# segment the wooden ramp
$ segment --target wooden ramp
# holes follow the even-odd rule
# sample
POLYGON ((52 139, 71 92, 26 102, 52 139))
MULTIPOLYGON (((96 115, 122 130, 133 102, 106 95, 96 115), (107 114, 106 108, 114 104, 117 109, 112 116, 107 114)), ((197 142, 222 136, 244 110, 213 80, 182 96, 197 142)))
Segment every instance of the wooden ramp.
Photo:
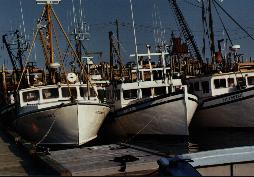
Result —
POLYGON ((155 172, 158 168, 157 160, 158 160, 163 156, 159 154, 150 150, 144 149, 140 149, 136 147, 132 147, 124 145, 118 145, 114 144, 112 145, 108 145, 89 147, 79 148, 64 150, 53 151, 46 157, 52 161, 54 166, 58 163, 58 169, 65 169, 65 171, 69 171, 69 174, 75 176, 100 176, 115 175, 119 176, 124 175, 147 175, 155 172))
POLYGON ((22 150, 23 149, 16 144, 15 145, 15 141, 11 140, 11 138, 6 135, 2 129, 0 129, 0 176, 19 176, 40 175, 45 175, 49 174, 48 171, 42 168, 38 164, 34 163, 34 161, 30 155, 22 150))

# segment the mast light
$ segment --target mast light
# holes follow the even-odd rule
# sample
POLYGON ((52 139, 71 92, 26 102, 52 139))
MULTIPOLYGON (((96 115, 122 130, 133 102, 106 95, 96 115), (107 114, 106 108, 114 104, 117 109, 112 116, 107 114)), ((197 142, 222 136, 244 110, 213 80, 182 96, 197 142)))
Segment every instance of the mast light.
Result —
POLYGON ((61 1, 62 0, 36 0, 36 4, 59 4, 61 1))

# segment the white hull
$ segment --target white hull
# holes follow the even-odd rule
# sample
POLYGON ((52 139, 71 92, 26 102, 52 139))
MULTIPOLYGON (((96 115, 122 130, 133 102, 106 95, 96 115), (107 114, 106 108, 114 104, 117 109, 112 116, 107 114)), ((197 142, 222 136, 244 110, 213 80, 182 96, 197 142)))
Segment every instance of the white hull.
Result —
POLYGON ((77 145, 81 145, 90 141, 96 138, 99 130, 103 122, 109 111, 109 107, 105 105, 101 104, 77 103, 72 104, 66 104, 34 111, 28 112, 21 115, 15 120, 13 124, 17 131, 27 139, 36 143, 43 144, 62 144, 77 145))
POLYGON ((250 88, 228 94, 224 94, 213 98, 209 100, 204 100, 204 103, 196 113, 192 121, 192 127, 206 127, 217 128, 221 127, 234 128, 254 127, 254 88, 250 88))
POLYGON ((171 95, 173 96, 168 95, 140 102, 134 104, 117 111, 116 115, 110 123, 108 129, 112 131, 116 134, 123 136, 140 134, 141 135, 189 135, 188 126, 196 109, 198 105, 197 101, 197 97, 188 94, 180 93, 182 94, 171 95), (189 96, 192 99, 188 99, 189 96))

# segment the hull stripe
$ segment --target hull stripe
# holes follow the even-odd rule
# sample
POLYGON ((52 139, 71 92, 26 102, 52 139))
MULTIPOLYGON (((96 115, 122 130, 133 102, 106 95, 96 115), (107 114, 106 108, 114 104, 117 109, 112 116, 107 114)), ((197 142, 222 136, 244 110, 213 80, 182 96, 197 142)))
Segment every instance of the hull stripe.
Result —
MULTIPOLYGON (((134 107, 138 105, 136 104, 131 107, 130 107, 127 109, 117 111, 114 115, 115 118, 120 118, 120 116, 128 115, 128 114, 136 112, 150 108, 161 105, 168 103, 177 101, 185 99, 183 98, 185 97, 181 97, 179 98, 173 99, 158 103, 154 104, 152 104, 145 106, 141 108, 135 108, 137 107, 134 107)), ((141 105, 145 103, 140 103, 142 104, 138 104, 141 105)))
MULTIPOLYGON (((203 107, 202 105, 201 110, 206 109, 208 109, 221 106, 233 103, 245 100, 250 99, 254 97, 254 95, 249 95, 251 96, 242 97, 244 98, 239 98, 239 99, 226 102, 217 104, 211 106, 203 107)), ((222 98, 224 97, 219 97, 222 98)), ((205 102, 207 102, 206 100, 205 102)))

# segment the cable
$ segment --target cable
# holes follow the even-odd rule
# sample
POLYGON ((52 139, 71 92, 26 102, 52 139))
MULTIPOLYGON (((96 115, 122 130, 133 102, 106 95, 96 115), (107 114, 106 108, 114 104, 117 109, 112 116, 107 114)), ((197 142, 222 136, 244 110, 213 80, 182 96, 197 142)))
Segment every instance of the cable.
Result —
POLYGON ((249 34, 247 30, 246 30, 232 17, 219 3, 215 0, 213 0, 216 4, 229 18, 241 29, 253 40, 254 40, 254 38, 249 34))

